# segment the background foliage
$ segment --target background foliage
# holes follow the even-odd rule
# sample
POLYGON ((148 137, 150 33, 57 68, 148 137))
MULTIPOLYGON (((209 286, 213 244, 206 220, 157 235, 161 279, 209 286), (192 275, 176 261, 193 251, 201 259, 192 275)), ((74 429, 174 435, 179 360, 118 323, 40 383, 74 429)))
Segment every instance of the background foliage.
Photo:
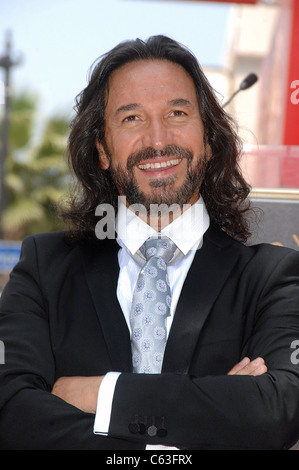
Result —
POLYGON ((21 240, 27 235, 40 232, 60 230, 62 225, 57 216, 56 209, 56 203, 65 193, 70 179, 65 156, 69 126, 69 122, 62 116, 53 116, 44 121, 39 118, 37 109, 38 105, 38 98, 30 93, 24 92, 12 98, 10 117, 9 140, 9 152, 5 164, 6 206, 2 215, 1 225, 4 239, 11 240, 21 240))

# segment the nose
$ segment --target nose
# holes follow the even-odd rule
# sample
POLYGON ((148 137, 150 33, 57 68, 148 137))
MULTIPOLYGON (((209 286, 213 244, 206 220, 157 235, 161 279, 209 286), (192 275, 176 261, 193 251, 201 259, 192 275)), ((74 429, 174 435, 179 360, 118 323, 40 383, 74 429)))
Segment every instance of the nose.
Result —
POLYGON ((170 134, 169 130, 163 120, 159 118, 155 118, 150 121, 144 133, 143 137, 143 141, 142 143, 144 147, 152 147, 156 149, 163 149, 166 145, 170 143, 170 134))

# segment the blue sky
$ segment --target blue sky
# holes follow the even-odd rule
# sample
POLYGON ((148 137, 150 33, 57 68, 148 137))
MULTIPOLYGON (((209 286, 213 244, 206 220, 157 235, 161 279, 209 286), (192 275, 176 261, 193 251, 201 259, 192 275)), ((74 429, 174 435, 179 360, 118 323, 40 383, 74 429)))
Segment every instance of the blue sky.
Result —
MULTIPOLYGON (((12 79, 13 85, 17 90, 30 89, 38 93, 40 100, 40 109, 43 114, 64 113, 68 117, 72 112, 75 96, 86 86, 88 70, 95 59, 109 50, 121 41, 138 37, 144 39, 154 34, 166 34, 181 42, 193 51, 202 65, 217 65, 221 63, 229 6, 216 3, 184 1, 109 0, 0 0, 0 56, 3 52, 5 31, 9 29, 13 32, 13 51, 15 57, 22 52, 24 62, 13 70, 12 79)), ((4 76, 0 69, 0 80, 4 76)))

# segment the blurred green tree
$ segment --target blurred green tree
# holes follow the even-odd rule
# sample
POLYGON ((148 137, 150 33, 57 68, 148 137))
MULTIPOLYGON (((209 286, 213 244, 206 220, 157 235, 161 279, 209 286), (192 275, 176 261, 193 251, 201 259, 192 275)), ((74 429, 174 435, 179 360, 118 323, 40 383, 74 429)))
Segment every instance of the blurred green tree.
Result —
POLYGON ((10 117, 9 142, 9 152, 5 164, 6 206, 3 212, 1 222, 2 226, 3 238, 13 240, 21 240, 27 235, 40 232, 60 230, 62 226, 56 211, 56 204, 66 191, 70 180, 68 168, 65 157, 65 153, 69 128, 69 123, 64 117, 54 116, 48 118, 43 124, 41 129, 37 129, 37 110, 38 98, 30 93, 24 92, 12 98, 10 117))

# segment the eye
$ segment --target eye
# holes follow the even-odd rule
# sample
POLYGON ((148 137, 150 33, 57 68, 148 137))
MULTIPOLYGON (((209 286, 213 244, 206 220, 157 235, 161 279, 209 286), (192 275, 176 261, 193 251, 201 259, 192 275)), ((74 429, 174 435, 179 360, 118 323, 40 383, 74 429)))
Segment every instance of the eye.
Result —
POLYGON ((183 111, 181 110, 175 110, 173 111, 172 111, 170 115, 176 117, 183 117, 188 115, 183 111))
POLYGON ((125 117, 123 121, 126 122, 133 122, 137 120, 138 120, 138 116, 134 115, 129 115, 131 116, 127 116, 126 119, 125 117))

